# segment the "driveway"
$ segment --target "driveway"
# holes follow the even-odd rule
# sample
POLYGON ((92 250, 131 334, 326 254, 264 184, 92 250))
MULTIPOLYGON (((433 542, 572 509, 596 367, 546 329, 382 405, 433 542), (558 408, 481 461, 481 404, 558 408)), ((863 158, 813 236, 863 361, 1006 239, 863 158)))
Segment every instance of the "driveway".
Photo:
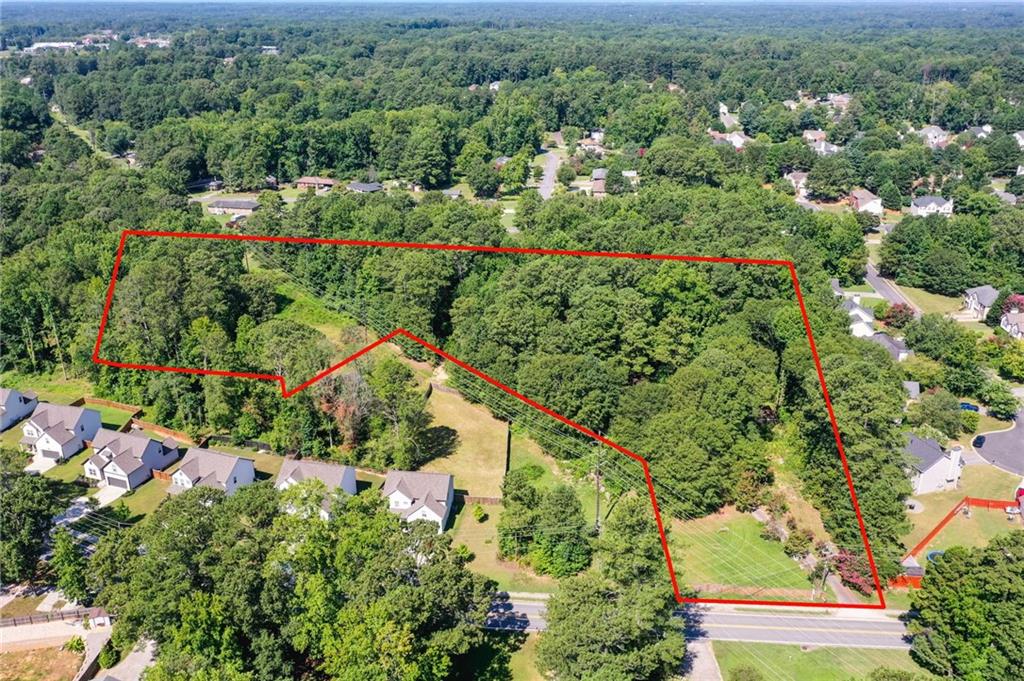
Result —
POLYGON ((909 306, 913 309, 915 318, 919 318, 922 313, 921 309, 914 304, 897 286, 887 279, 880 276, 876 267, 872 263, 868 262, 866 266, 866 270, 865 279, 877 292, 891 304, 901 303, 909 306))
POLYGON ((96 500, 99 507, 105 507, 122 496, 127 493, 127 489, 111 485, 106 485, 98 490, 92 497, 96 500))
POLYGON ((32 461, 23 469, 27 472, 36 472, 41 474, 55 467, 57 464, 56 460, 44 457, 40 455, 34 455, 32 461))
POLYGON ((551 149, 547 149, 544 160, 544 172, 538 190, 541 196, 545 200, 550 199, 554 192, 557 176, 557 171, 560 164, 560 158, 551 149))
POLYGON ((1024 476, 1024 421, 1024 409, 1021 409, 1016 415, 1013 425, 1008 429, 985 434, 986 439, 982 448, 974 448, 977 453, 990 463, 1010 472, 1024 476))

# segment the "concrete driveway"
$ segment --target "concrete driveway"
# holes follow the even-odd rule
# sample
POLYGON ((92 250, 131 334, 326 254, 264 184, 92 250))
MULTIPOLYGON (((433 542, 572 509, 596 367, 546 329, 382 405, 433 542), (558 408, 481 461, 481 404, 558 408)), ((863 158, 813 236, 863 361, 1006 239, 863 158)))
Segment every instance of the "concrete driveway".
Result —
POLYGON ((547 149, 544 160, 543 175, 538 190, 542 198, 546 200, 551 198, 554 192, 557 178, 557 171, 560 164, 560 159, 551 149, 547 149))
POLYGON ((127 489, 111 485, 106 485, 98 490, 92 497, 96 500, 99 507, 105 507, 122 496, 127 493, 127 489))
POLYGON ((23 469, 27 472, 36 472, 41 474, 55 467, 57 464, 56 460, 41 456, 42 455, 34 455, 32 461, 23 469))
POLYGON ((1024 409, 1021 409, 1016 415, 1013 425, 1007 429, 984 434, 986 439, 982 447, 973 449, 983 458, 990 463, 1013 473, 1024 476, 1024 421, 1024 409))

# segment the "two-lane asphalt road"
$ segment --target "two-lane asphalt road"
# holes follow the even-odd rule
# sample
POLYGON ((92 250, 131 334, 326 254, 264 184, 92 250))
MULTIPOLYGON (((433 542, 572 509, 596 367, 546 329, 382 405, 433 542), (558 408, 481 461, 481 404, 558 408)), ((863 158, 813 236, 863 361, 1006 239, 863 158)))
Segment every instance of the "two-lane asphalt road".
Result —
POLYGON ((866 266, 865 280, 884 298, 891 304, 903 303, 909 306, 913 309, 915 317, 920 317, 922 313, 921 309, 914 304, 907 296, 888 280, 881 276, 874 264, 868 262, 866 266))
MULTIPOLYGON (((791 614, 776 609, 734 608, 727 606, 704 606, 679 613, 686 619, 685 633, 688 639, 697 641, 710 640, 861 648, 906 649, 911 645, 904 624, 893 616, 878 612, 829 610, 818 612, 797 611, 791 614)), ((496 600, 487 624, 488 629, 533 632, 546 629, 544 595, 528 596, 517 594, 514 598, 496 600)))

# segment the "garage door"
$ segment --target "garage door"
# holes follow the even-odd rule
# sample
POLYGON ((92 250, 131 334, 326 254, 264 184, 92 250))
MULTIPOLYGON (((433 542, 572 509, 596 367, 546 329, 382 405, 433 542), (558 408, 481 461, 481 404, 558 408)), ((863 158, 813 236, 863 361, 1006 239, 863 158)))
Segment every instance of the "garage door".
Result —
POLYGON ((120 478, 109 476, 106 478, 108 485, 112 486, 126 489, 130 486, 127 479, 120 478))
POLYGON ((45 458, 52 459, 56 460, 61 458, 61 452, 52 450, 40 450, 40 454, 45 458))

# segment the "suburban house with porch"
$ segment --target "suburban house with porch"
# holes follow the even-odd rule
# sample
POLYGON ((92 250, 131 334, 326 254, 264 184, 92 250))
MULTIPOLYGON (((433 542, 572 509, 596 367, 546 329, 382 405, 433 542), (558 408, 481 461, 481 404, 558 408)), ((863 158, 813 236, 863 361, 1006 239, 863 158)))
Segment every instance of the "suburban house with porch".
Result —
POLYGON ((255 479, 254 460, 203 448, 193 447, 188 449, 180 467, 172 476, 171 493, 177 493, 197 486, 210 487, 222 490, 229 496, 239 487, 253 483, 255 479))
POLYGON ((133 490, 151 478, 153 469, 160 470, 167 467, 178 458, 178 442, 168 437, 162 443, 137 433, 127 433, 101 428, 94 437, 92 444, 95 453, 84 464, 85 477, 99 482, 101 486, 106 485, 133 490))
POLYGON ((858 299, 845 299, 841 306, 847 313, 849 317, 849 324, 850 332, 853 336, 863 338, 872 336, 875 332, 874 322, 875 318, 874 313, 870 310, 860 305, 858 299))
POLYGON ((28 420, 22 427, 24 435, 18 443, 26 450, 34 455, 59 462, 67 459, 84 449, 87 442, 92 440, 101 426, 101 417, 98 411, 82 407, 58 405, 47 403, 40 403, 35 408, 28 420))
POLYGON ((878 332, 866 337, 867 340, 881 346, 896 362, 902 362, 914 354, 902 339, 898 339, 882 332, 878 332))
POLYGON ((409 522, 416 520, 427 520, 438 524, 438 533, 442 532, 447 524, 449 515, 454 502, 454 487, 453 478, 450 474, 421 472, 389 471, 381 490, 382 494, 388 501, 390 510, 409 522))
POLYGON ((0 431, 6 430, 27 417, 32 413, 38 404, 36 393, 29 391, 23 393, 14 389, 0 388, 0 431))
POLYGON ((306 459, 286 459, 283 464, 275 482, 275 489, 282 491, 305 480, 316 479, 321 481, 329 492, 321 505, 320 512, 321 519, 328 520, 334 491, 340 490, 349 495, 355 495, 357 491, 356 471, 354 467, 306 459))
POLYGON ((956 488, 964 465, 962 457, 962 448, 958 445, 947 450, 943 448, 934 440, 920 438, 912 434, 908 434, 904 452, 907 457, 913 492, 916 495, 956 488))
POLYGON ((1024 311, 1017 308, 1013 308, 1001 315, 1000 323, 1000 327, 1015 339, 1024 340, 1024 311))
POLYGON ((911 215, 922 217, 926 217, 932 215, 940 215, 947 217, 952 216, 954 205, 952 199, 946 199, 940 196, 929 195, 914 198, 911 203, 910 210, 911 215))
POLYGON ((963 305, 966 310, 972 313, 975 318, 982 320, 987 316, 992 307, 996 302, 1000 294, 999 290, 989 285, 975 287, 966 289, 964 293, 964 301, 963 305))

